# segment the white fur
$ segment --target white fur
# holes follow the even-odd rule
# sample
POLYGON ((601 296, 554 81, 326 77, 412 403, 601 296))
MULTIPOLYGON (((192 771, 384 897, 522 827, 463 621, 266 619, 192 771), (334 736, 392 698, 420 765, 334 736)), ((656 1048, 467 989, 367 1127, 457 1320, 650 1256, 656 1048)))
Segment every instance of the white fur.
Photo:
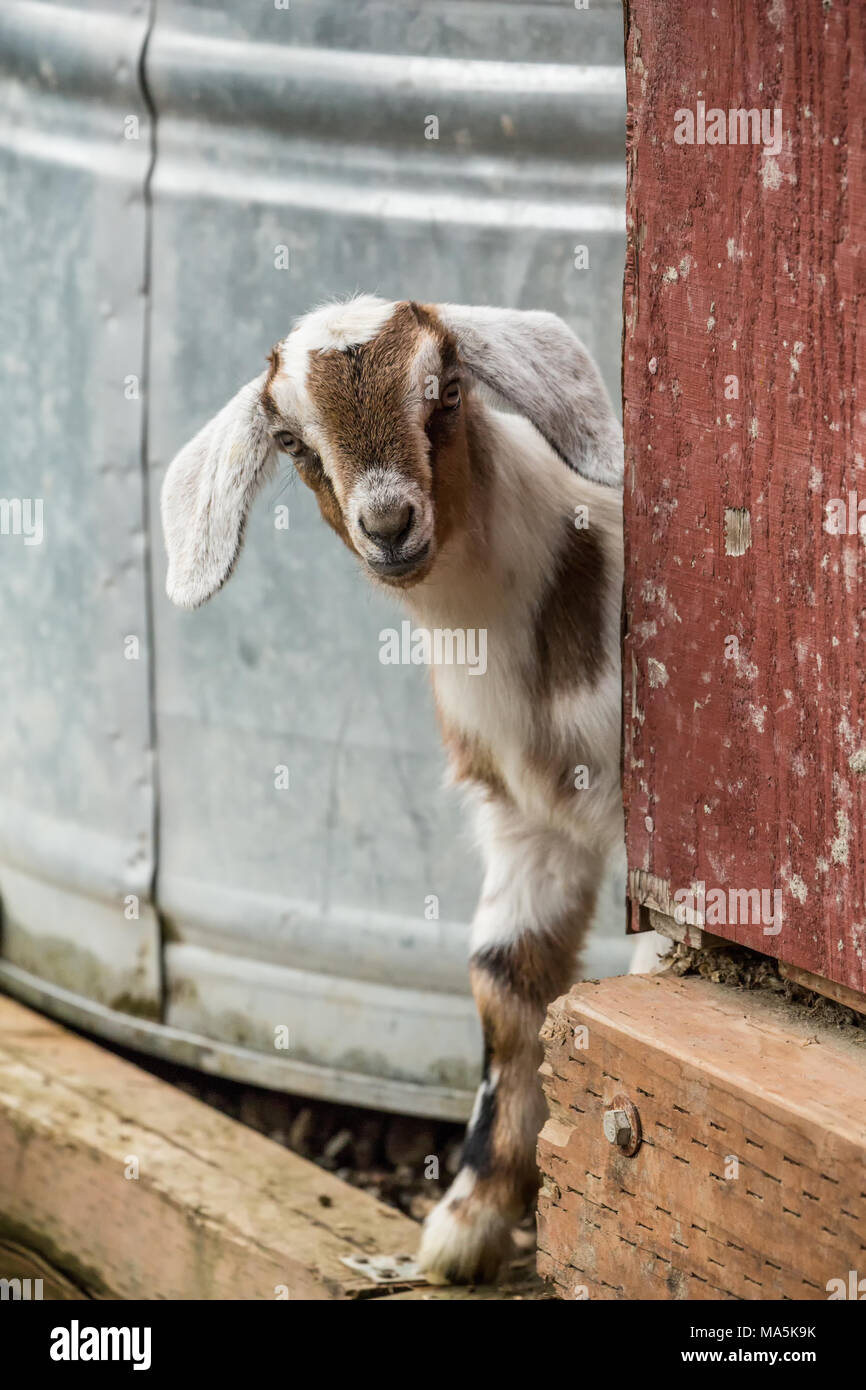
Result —
POLYGON ((217 591, 231 574, 242 543, 248 509, 275 456, 274 444, 257 407, 264 374, 242 388, 213 420, 209 421, 173 460, 164 481, 161 499, 162 518, 169 563, 166 584, 168 596, 179 606, 195 608, 217 591))
POLYGON ((655 931, 640 933, 637 941, 631 961, 629 973, 642 974, 654 973, 665 968, 667 957, 673 949, 673 942, 668 938, 655 931))
POLYGON ((445 1196, 425 1220, 418 1260, 431 1283, 464 1282, 482 1276, 492 1277, 495 1271, 506 1259, 512 1248, 512 1217, 488 1205, 480 1207, 471 1221, 467 1221, 461 1213, 461 1204, 470 1198, 477 1181, 471 1170, 463 1168, 445 1196))
POLYGON ((473 953, 486 947, 507 945, 528 931, 555 931, 580 901, 582 890, 597 874, 597 864, 567 836, 542 822, 534 822, 514 807, 484 799, 476 810, 476 828, 486 867, 480 901, 473 920, 471 945, 473 953))
POLYGON ((428 627, 486 627, 488 672, 482 680, 471 677, 466 667, 438 667, 433 672, 438 701, 448 724, 470 736, 477 736, 492 750, 512 798, 531 824, 570 836, 576 851, 605 854, 623 837, 619 776, 620 714, 619 639, 622 548, 620 499, 614 491, 594 485, 567 469, 528 421, 487 408, 488 443, 496 465, 486 524, 490 543, 483 550, 470 530, 443 549, 429 578, 406 594, 405 602, 418 623, 428 627), (589 789, 576 792, 569 805, 551 801, 549 784, 539 777, 530 755, 529 735, 539 716, 536 699, 524 676, 533 662, 535 614, 548 585, 565 524, 578 505, 585 505, 608 559, 601 634, 607 663, 598 685, 589 687, 576 671, 574 690, 559 697, 550 717, 561 742, 562 766, 578 766, 591 754, 589 789))
POLYGON ((293 330, 283 341, 283 362, 287 373, 303 381, 306 354, 314 351, 343 350, 373 340, 393 313, 396 304, 373 295, 361 294, 346 301, 326 304, 300 318, 293 330))

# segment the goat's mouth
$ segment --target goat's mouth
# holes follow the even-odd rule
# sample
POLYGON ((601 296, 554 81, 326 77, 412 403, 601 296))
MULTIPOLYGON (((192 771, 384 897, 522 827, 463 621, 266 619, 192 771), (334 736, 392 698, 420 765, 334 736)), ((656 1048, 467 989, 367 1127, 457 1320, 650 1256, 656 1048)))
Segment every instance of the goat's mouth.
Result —
POLYGON ((411 555, 407 556, 383 557, 379 559, 366 558, 366 564, 376 578, 386 581, 406 580, 417 577, 429 558, 431 548, 429 540, 411 555))

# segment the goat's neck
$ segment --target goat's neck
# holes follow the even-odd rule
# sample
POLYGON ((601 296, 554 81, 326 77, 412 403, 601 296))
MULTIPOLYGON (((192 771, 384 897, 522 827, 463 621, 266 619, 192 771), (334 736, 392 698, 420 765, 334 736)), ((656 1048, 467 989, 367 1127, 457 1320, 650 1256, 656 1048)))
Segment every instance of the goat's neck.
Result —
POLYGON ((411 617, 427 627, 478 627, 517 622, 534 607, 548 580, 581 484, 526 420, 473 400, 473 417, 469 440, 472 481, 467 520, 445 543, 428 578, 405 595, 411 617))

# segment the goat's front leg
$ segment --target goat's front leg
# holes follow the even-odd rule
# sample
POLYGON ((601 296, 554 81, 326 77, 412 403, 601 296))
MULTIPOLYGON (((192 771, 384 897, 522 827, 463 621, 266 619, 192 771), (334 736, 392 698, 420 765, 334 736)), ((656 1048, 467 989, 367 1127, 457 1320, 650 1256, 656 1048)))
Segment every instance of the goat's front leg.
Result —
POLYGON ((537 1193, 536 1140, 545 1115, 538 1071, 541 1059, 539 1032, 548 1004, 573 983, 577 953, 594 908, 600 865, 594 856, 583 856, 563 835, 531 826, 507 807, 486 807, 483 824, 487 866, 482 895, 472 928, 471 984, 481 1018, 485 1043, 484 1073, 467 1131, 460 1170, 448 1192, 426 1220, 419 1259, 428 1276, 457 1282, 492 1280, 512 1248, 511 1231, 537 1193))

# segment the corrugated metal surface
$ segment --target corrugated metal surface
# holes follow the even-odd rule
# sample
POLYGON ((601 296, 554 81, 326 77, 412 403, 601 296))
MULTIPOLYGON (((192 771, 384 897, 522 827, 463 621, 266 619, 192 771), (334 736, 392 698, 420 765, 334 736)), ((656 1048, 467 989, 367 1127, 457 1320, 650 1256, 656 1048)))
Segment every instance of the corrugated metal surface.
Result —
MULTIPOLYGON (((143 69, 156 118, 156 158, 151 188, 151 266, 148 441, 152 535, 160 535, 154 506, 164 470, 179 445, 260 366, 269 347, 312 302, 362 287, 390 295, 549 307, 565 314, 598 354, 614 398, 618 393, 624 211, 622 25, 619 5, 521 4, 489 0, 341 5, 293 0, 289 11, 258 3, 212 6, 158 0, 143 69), (575 267, 577 246, 588 248, 589 268, 575 267), (424 138, 432 116, 439 120, 438 141, 424 138)), ((168 608, 161 545, 155 546, 151 597, 160 796, 157 895, 165 926, 163 1031, 136 1024, 138 1043, 273 1086, 440 1114, 464 1114, 477 1073, 480 1040, 465 973, 466 937, 480 875, 456 801, 441 791, 443 763, 423 672, 378 664, 378 633, 396 614, 362 584, 351 559, 324 529, 309 495, 285 477, 256 506, 240 572, 216 602, 192 616, 168 608), (275 527, 275 506, 289 505, 289 530, 275 527), (289 768, 289 790, 274 788, 276 767, 289 768), (280 1024, 289 1029, 289 1050, 273 1045, 280 1024)), ((625 958, 612 886, 607 933, 591 952, 590 969, 612 969, 625 958)), ((91 1011, 92 1026, 119 1034, 122 1025, 91 1011)), ((93 270, 102 257, 98 245, 78 249, 93 270)), ((52 1008, 75 1011, 76 1002, 55 993, 52 1008)), ((104 428, 98 403, 85 428, 104 428)), ((139 440, 130 416, 127 448, 139 440)))
POLYGON ((150 898, 154 867, 154 802, 142 449, 143 400, 124 379, 143 376, 146 227, 144 189, 151 157, 149 116, 138 85, 137 67, 145 30, 141 5, 119 2, 111 16, 74 5, 7 4, 0 12, 0 206, 2 210, 0 394, 0 499, 41 504, 43 539, 16 534, 15 515, 0 529, 2 768, 0 779, 0 891, 3 903, 3 957, 45 979, 116 1008, 157 1017, 160 1005, 159 936, 150 898), (137 138, 124 139, 124 119, 137 120, 137 138), (130 637, 139 639, 138 659, 128 659, 130 637))

